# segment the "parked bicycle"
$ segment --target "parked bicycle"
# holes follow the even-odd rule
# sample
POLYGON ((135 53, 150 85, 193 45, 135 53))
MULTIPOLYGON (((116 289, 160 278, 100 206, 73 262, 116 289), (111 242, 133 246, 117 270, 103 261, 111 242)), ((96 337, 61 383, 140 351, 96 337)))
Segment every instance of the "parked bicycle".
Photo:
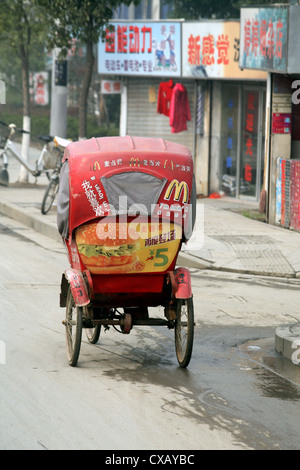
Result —
POLYGON ((49 179, 53 171, 56 167, 56 162, 54 165, 52 160, 56 158, 52 154, 56 146, 64 148, 70 141, 60 138, 60 144, 54 143, 55 137, 49 136, 39 136, 39 139, 43 141, 44 145, 42 149, 39 157, 36 161, 34 166, 30 165, 30 163, 21 156, 17 150, 14 141, 14 137, 17 132, 24 134, 31 134, 29 132, 17 127, 14 123, 7 124, 1 120, 2 129, 5 128, 4 135, 1 131, 0 144, 0 184, 6 186, 9 184, 9 174, 8 170, 9 162, 9 156, 13 157, 31 173, 36 178, 43 174, 47 175, 49 179))
POLYGON ((10 124, 0 121, 1 127, 6 129, 5 135, 1 134, 0 139, 0 185, 8 186, 9 182, 9 175, 8 171, 9 159, 9 155, 15 158, 36 178, 43 174, 47 176, 49 180, 49 184, 44 195, 41 207, 42 214, 47 214, 52 206, 58 191, 59 177, 64 149, 71 141, 57 136, 43 135, 37 136, 44 144, 39 157, 36 161, 34 166, 31 166, 28 161, 21 156, 14 145, 14 137, 16 132, 29 134, 29 132, 17 127, 15 124, 10 124))
POLYGON ((45 192, 42 202, 41 207, 41 211, 44 216, 49 212, 52 207, 58 192, 60 177, 60 172, 62 165, 63 150, 70 141, 57 137, 53 139, 54 144, 56 145, 57 155, 55 167, 51 175, 49 184, 45 192))

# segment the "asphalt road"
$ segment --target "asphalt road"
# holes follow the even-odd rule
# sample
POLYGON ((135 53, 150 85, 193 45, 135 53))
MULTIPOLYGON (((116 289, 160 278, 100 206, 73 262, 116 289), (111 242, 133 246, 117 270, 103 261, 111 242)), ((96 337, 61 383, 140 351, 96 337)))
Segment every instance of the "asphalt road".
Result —
POLYGON ((72 369, 66 359, 63 320, 64 312, 59 306, 59 286, 62 273, 67 266, 67 259, 62 246, 5 217, 0 216, 0 420, 0 449, 50 450, 63 449, 137 450, 268 449, 296 449, 300 447, 299 427, 300 369, 274 353, 274 330, 279 324, 299 321, 299 281, 245 276, 207 271, 192 270, 196 325, 193 356, 188 370, 178 368, 175 352, 173 333, 164 327, 135 327, 129 335, 122 335, 112 329, 101 335, 99 343, 93 347, 84 339, 78 366, 72 369))

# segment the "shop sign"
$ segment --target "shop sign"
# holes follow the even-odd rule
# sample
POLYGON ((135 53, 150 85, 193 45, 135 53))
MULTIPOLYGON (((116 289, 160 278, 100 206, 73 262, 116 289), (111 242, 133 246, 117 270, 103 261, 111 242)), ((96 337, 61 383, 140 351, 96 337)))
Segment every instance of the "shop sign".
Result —
POLYGON ((121 81, 113 80, 101 80, 101 93, 104 94, 120 94, 121 92, 122 86, 121 81))
POLYGON ((267 79, 265 73, 246 70, 241 70, 239 66, 240 42, 240 21, 206 21, 204 22, 186 22, 182 24, 182 74, 184 77, 215 78, 248 79, 247 78, 267 79))
POLYGON ((272 133, 275 134, 291 134, 292 113, 273 113, 272 120, 272 133))
POLYGON ((279 71, 283 72, 287 70, 288 46, 288 7, 275 7, 271 8, 241 8, 240 38, 240 67, 270 71, 279 71))
POLYGON ((49 104, 49 82, 48 84, 49 72, 39 72, 31 75, 30 79, 31 83, 30 91, 32 95, 32 99, 34 103, 38 105, 45 106, 49 104))
POLYGON ((176 77, 181 75, 181 22, 130 22, 112 22, 106 29, 106 33, 104 41, 100 40, 98 47, 98 70, 99 74, 120 75, 163 76, 176 77))

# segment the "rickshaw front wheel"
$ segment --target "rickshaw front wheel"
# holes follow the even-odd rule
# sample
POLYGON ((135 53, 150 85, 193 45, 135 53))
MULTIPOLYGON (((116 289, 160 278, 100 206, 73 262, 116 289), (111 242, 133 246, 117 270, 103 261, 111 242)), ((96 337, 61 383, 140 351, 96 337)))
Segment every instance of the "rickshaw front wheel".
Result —
POLYGON ((66 311, 66 318, 64 324, 65 324, 66 342, 67 355, 68 361, 71 366, 76 366, 77 364, 80 352, 82 335, 82 308, 76 306, 73 297, 70 286, 67 294, 66 311))
POLYGON ((180 367, 185 368, 187 367, 190 361, 192 354, 194 334, 194 315, 193 298, 189 298, 187 299, 179 299, 177 302, 176 316, 175 327, 175 346, 177 358, 180 367))

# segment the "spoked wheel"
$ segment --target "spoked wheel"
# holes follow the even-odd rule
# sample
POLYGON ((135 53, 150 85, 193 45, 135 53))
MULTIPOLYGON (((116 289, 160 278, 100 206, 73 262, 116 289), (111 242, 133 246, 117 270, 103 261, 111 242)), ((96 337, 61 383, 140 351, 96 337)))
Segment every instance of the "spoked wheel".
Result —
POLYGON ((77 364, 80 352, 82 335, 82 307, 76 307, 71 291, 71 288, 69 287, 67 298, 66 309, 66 318, 64 323, 66 328, 66 344, 68 361, 71 366, 76 366, 77 364))
POLYGON ((177 305, 176 317, 175 326, 175 344, 177 359, 180 367, 185 368, 187 367, 190 361, 192 353, 193 346, 194 332, 194 317, 193 298, 183 299, 178 300, 177 305))
POLYGON ((92 344, 96 344, 98 341, 100 336, 101 330, 101 325, 97 325, 93 328, 86 328, 86 334, 88 341, 92 344))
POLYGON ((41 211, 43 215, 46 215, 50 210, 52 206, 58 191, 59 183, 58 179, 51 179, 49 184, 44 195, 41 207, 41 211))
MULTIPOLYGON (((3 157, 4 156, 0 155, 0 185, 7 186, 8 186, 9 182, 9 175, 7 169, 7 164, 4 164, 3 157)), ((1 145, 0 148, 1 150, 1 145)))

